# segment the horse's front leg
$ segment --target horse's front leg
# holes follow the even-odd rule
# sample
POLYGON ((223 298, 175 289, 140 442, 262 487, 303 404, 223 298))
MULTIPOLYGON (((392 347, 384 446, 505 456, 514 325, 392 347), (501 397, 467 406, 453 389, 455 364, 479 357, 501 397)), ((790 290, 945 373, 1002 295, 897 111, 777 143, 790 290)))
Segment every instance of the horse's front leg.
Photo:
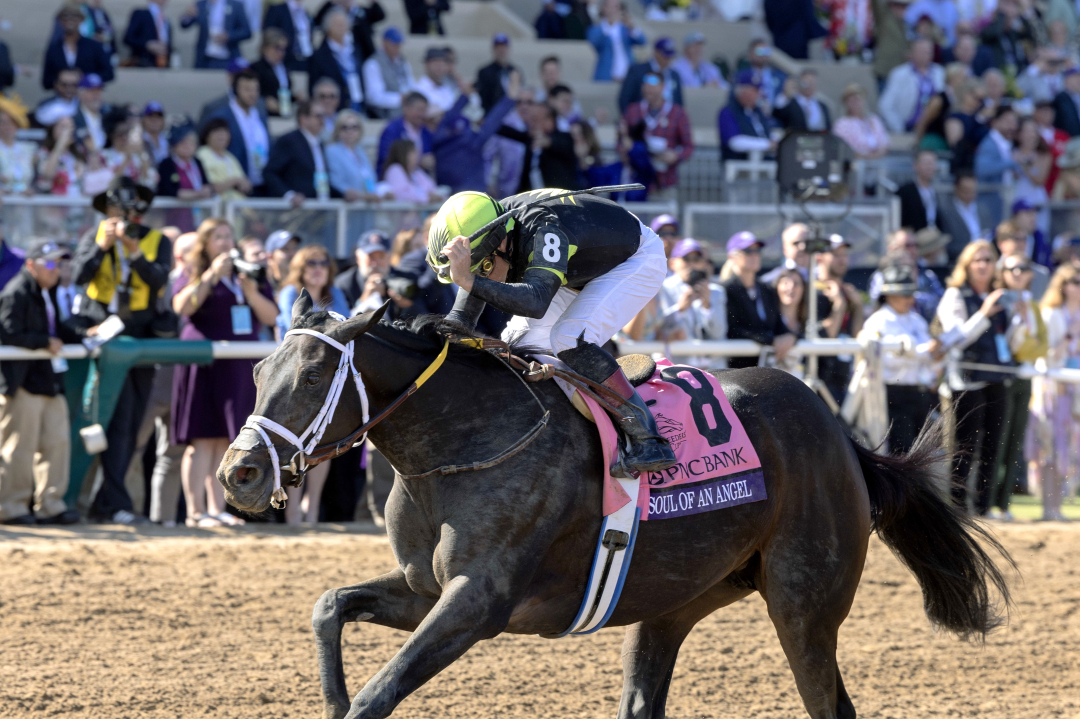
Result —
POLYGON ((350 707, 343 668, 341 645, 341 635, 344 622, 365 621, 408 631, 414 631, 434 605, 436 600, 415 594, 408 585, 402 570, 397 568, 389 573, 356 585, 326 591, 317 602, 313 610, 312 623, 316 639, 320 678, 323 692, 325 719, 340 719, 346 715, 350 707))
POLYGON ((382 719, 390 715, 399 703, 428 680, 461 656, 478 641, 494 637, 504 630, 511 616, 513 601, 498 590, 497 584, 505 584, 488 577, 471 577, 459 575, 446 585, 442 595, 431 611, 391 661, 373 677, 353 701, 346 719, 382 719))

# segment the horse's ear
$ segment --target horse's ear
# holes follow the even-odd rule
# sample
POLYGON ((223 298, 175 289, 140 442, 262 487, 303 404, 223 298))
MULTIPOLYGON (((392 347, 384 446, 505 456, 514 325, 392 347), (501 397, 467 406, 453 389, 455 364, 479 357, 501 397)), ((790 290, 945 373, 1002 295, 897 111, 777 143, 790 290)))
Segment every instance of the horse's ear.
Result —
POLYGON ((381 320, 391 301, 387 300, 384 304, 377 308, 360 314, 332 327, 326 334, 341 343, 345 344, 358 338, 381 320))
POLYGON ((300 294, 294 302, 292 308, 291 323, 290 327, 296 327, 300 319, 307 314, 313 309, 313 302, 309 294, 306 289, 301 289, 300 294))

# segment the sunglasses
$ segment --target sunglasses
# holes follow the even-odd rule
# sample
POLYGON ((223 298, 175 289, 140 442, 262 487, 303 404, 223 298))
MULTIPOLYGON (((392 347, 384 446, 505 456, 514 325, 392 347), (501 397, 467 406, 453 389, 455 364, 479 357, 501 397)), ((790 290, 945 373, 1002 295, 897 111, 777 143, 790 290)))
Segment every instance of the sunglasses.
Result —
POLYGON ((994 264, 994 259, 987 257, 979 257, 971 260, 970 264, 974 265, 975 264, 994 264))
POLYGON ((1005 269, 1015 275, 1021 274, 1025 272, 1031 272, 1031 266, 1026 264, 1022 264, 1011 267, 1005 269))
POLYGON ((361 125, 355 124, 344 124, 340 126, 341 131, 352 130, 359 130, 361 125))
POLYGON ((323 100, 335 100, 340 99, 340 95, 335 93, 317 93, 315 96, 316 99, 323 100))
POLYGON ((668 231, 662 231, 657 234, 661 237, 679 237, 679 233, 676 231, 670 230, 668 231))
POLYGON ((306 267, 314 267, 329 268, 329 260, 308 260, 305 264, 306 267))
POLYGON ((747 255, 761 255, 761 247, 753 246, 740 251, 747 255))
POLYGON ((692 252, 682 256, 682 259, 686 262, 695 262, 699 261, 703 259, 703 254, 696 252, 692 252))

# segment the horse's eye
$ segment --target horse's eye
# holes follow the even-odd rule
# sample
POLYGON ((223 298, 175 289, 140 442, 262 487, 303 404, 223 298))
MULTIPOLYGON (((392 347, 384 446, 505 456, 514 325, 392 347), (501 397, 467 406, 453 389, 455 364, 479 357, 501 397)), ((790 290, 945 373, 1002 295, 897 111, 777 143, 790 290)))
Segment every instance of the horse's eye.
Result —
POLYGON ((309 372, 306 377, 306 383, 313 386, 318 384, 320 379, 320 375, 315 372, 309 372))

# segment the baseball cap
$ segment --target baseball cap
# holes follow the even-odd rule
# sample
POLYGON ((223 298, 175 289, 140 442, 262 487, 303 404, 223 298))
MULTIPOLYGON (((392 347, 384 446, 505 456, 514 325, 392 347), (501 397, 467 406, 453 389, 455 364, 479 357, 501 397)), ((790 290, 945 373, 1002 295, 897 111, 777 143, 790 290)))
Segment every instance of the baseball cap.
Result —
POLYGON ((743 85, 755 87, 760 89, 761 85, 760 75, 748 67, 737 72, 734 85, 743 85))
POLYGON ((53 240, 44 238, 33 241, 30 245, 27 251, 27 258, 33 260, 40 260, 45 259, 50 260, 65 259, 69 259, 71 256, 69 249, 65 246, 53 240))
POLYGON ((851 245, 842 235, 835 233, 829 236, 830 248, 835 249, 842 247, 851 247, 851 245))
POLYGON ((356 249, 367 254, 371 252, 378 251, 389 252, 390 248, 390 239, 382 230, 368 230, 360 236, 356 245, 356 249))
POLYGON ((654 232, 659 233, 660 229, 666 225, 672 225, 678 230, 680 225, 678 220, 670 214, 662 214, 654 217, 650 224, 650 228, 654 232))
POLYGON ((692 238, 685 238, 676 244, 671 254, 671 258, 681 258, 693 252, 704 254, 703 246, 696 240, 692 238))
POLYGON ((237 57, 230 60, 227 66, 227 73, 231 75, 235 75, 250 68, 250 63, 242 57, 237 57))
POLYGON ((144 117, 157 114, 160 115, 164 115, 164 109, 160 102, 150 101, 145 107, 142 113, 143 118, 144 117))
POLYGON ((695 44, 704 43, 706 39, 703 33, 694 31, 689 33, 684 37, 683 46, 686 47, 695 44))
POLYGON ((388 27, 383 34, 383 39, 398 44, 402 43, 404 38, 403 35, 399 29, 395 27, 388 27))
POLYGON ((268 255, 279 249, 283 249, 290 241, 295 240, 299 243, 302 242, 301 238, 288 230, 278 230, 269 235, 265 243, 265 250, 268 255))
POLYGON ((99 89, 103 87, 104 83, 100 75, 94 73, 91 73, 84 75, 78 84, 78 88, 83 89, 99 89))
POLYGON ((1017 199, 1012 206, 1012 214, 1014 215, 1024 211, 1037 211, 1041 208, 1027 199, 1017 199))
POLYGON ((510 41, 509 37, 504 33, 498 33, 493 36, 492 41, 493 45, 509 45, 510 41))
POLYGON ((674 56, 677 52, 675 44, 671 38, 663 37, 657 40, 654 45, 654 49, 669 57, 674 56))
POLYGON ((750 231, 741 231, 731 236, 726 244, 726 251, 729 255, 734 252, 745 250, 756 245, 763 248, 764 243, 760 240, 750 231))

